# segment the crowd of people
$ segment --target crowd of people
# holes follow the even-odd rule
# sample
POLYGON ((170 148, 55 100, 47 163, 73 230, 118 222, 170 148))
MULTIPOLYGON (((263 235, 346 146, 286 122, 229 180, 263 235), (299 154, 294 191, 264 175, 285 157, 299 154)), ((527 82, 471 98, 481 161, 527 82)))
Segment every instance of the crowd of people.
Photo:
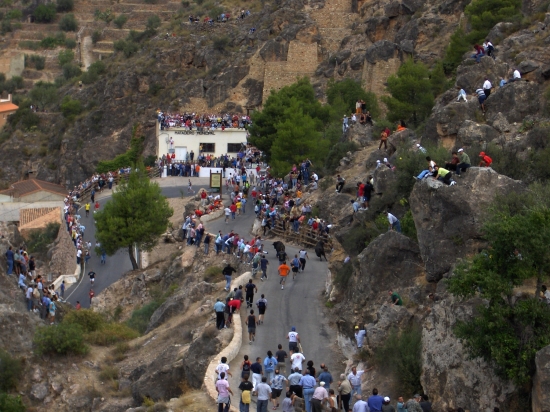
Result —
POLYGON ((227 128, 237 128, 244 129, 252 124, 250 117, 247 115, 225 113, 227 114, 212 114, 186 113, 167 113, 157 110, 157 119, 160 125, 160 130, 168 130, 171 128, 183 128, 187 130, 207 131, 208 130, 224 130, 227 128))
MULTIPOLYGON (((221 14, 217 15, 215 19, 209 16, 208 15, 202 18, 202 22, 206 24, 213 25, 216 23, 226 23, 230 21, 232 17, 231 13, 222 12, 221 14)), ((237 15, 236 20, 243 20, 247 17, 252 13, 248 10, 242 9, 237 15)), ((198 24, 201 20, 199 16, 189 15, 189 23, 194 24, 198 24)))

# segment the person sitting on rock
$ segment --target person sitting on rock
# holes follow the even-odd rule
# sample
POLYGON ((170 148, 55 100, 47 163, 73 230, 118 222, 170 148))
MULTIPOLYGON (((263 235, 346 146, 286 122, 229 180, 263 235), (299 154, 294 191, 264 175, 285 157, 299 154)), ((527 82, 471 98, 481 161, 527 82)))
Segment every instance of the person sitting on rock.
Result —
POLYGON ((488 57, 489 56, 493 58, 494 61, 496 59, 494 53, 495 50, 493 45, 488 38, 487 38, 483 44, 483 47, 488 57))
POLYGON ((476 44, 475 43, 474 48, 476 51, 476 53, 471 56, 471 57, 476 59, 476 63, 479 63, 482 56, 483 57, 485 54, 485 52, 482 46, 476 44))
POLYGON ((499 86, 500 88, 504 87, 507 83, 507 81, 502 77, 500 77, 499 86))
POLYGON ((365 120, 367 124, 373 125, 372 114, 371 116, 370 111, 366 111, 365 116, 365 120))
POLYGON ((426 160, 428 163, 428 169, 424 170, 417 176, 413 176, 416 180, 420 180, 427 176, 432 175, 433 171, 433 170, 436 166, 436 163, 432 160, 430 156, 426 156, 426 160))
POLYGON ((404 121, 403 120, 399 120, 401 121, 399 122, 397 127, 396 132, 400 132, 401 131, 406 130, 406 125, 404 121))
POLYGON ((456 173, 459 177, 461 172, 465 172, 467 169, 471 167, 470 157, 466 154, 462 148, 461 147, 458 151, 458 153, 460 158, 460 162, 456 167, 456 173))
POLYGON ((493 162, 491 158, 484 152, 480 152, 479 156, 481 159, 480 164, 479 162, 479 167, 491 167, 492 162, 493 162))
POLYGON ((462 98, 466 103, 467 101, 467 95, 464 89, 463 89, 458 86, 457 85, 457 89, 459 89, 458 95, 457 98, 457 102, 461 102, 460 101, 462 98))
POLYGON ((451 161, 447 162, 446 161, 445 168, 449 170, 455 171, 457 170, 457 166, 460 161, 459 157, 457 152, 452 152, 452 157, 451 161))
POLYGON ((337 179, 336 190, 337 193, 341 193, 343 187, 345 183, 345 178, 344 178, 339 175, 337 175, 337 179))
POLYGON ((517 68, 513 70, 512 75, 512 79, 510 79, 506 82, 509 83, 510 83, 521 80, 521 75, 518 69, 517 68))

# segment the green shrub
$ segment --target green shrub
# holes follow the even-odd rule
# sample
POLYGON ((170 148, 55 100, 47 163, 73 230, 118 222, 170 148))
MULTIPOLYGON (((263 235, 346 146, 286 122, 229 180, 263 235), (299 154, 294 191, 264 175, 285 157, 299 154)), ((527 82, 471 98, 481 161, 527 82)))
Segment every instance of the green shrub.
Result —
POLYGON ((61 324, 42 327, 35 332, 34 343, 36 353, 40 355, 45 354, 52 354, 65 355, 69 354, 80 355, 86 354, 90 348, 84 343, 84 335, 81 327, 76 324, 61 323, 61 324))
POLYGON ((54 4, 50 4, 46 5, 41 3, 35 10, 33 14, 37 22, 42 23, 48 23, 52 22, 55 18, 56 14, 56 8, 54 4))
MULTIPOLYGON (((8 117, 8 122, 13 126, 17 125, 20 121, 25 130, 29 130, 33 127, 38 126, 40 119, 38 115, 33 112, 27 107, 20 107, 16 112, 8 117)), ((35 248, 31 250, 36 250, 35 248)))
POLYGON ((119 369, 115 367, 109 365, 105 365, 107 366, 103 367, 99 375, 99 378, 103 381, 115 380, 118 379, 119 375, 119 369))
POLYGON ((229 45, 231 41, 228 36, 221 36, 223 37, 218 37, 213 40, 213 48, 218 51, 222 52, 226 50, 226 49, 229 45))
POLYGON ((45 48, 54 48, 58 46, 62 46, 64 45, 66 41, 66 37, 64 33, 62 32, 58 32, 53 36, 49 36, 42 39, 40 43, 40 47, 45 48))
POLYGON ((10 32, 12 32, 13 29, 9 20, 4 19, 4 20, 1 21, 0 26, 0 34, 4 35, 10 32))
POLYGON ((130 57, 139 50, 139 45, 136 43, 132 41, 120 40, 114 42, 114 49, 117 51, 121 51, 124 53, 125 57, 129 58, 130 57))
POLYGON ((92 34, 91 36, 92 42, 95 45, 101 38, 101 32, 97 30, 95 30, 92 34))
POLYGON ((40 49, 41 45, 41 42, 37 41, 23 40, 18 43, 18 47, 22 49, 36 50, 40 49))
POLYGON ((22 11, 19 9, 12 9, 6 13, 5 18, 11 20, 18 20, 22 19, 23 15, 22 11))
POLYGON ((104 326, 106 322, 104 317, 99 313, 92 310, 86 309, 79 310, 74 310, 70 311, 64 316, 63 323, 70 324, 74 324, 78 325, 82 328, 83 332, 92 332, 98 330, 104 326))
POLYGON ((22 402, 21 396, 15 396, 9 395, 5 393, 0 393, 0 411, 5 412, 25 412, 26 408, 22 402))
POLYGON ((66 64, 71 63, 74 59, 74 52, 71 50, 63 50, 59 52, 58 57, 58 62, 60 67, 62 67, 66 64))
POLYGON ((118 29, 122 29, 126 22, 127 22, 128 18, 126 15, 122 14, 118 15, 113 21, 113 22, 118 29))
POLYGON ((86 334, 86 342, 97 345, 104 346, 108 346, 117 343, 133 339, 139 336, 138 332, 127 325, 116 323, 105 323, 100 329, 86 334))
POLYGON ((473 0, 465 9, 465 14, 469 17, 469 21, 474 32, 478 32, 472 41, 482 41, 490 30, 499 22, 510 21, 515 19, 521 16, 521 0, 473 0))
POLYGON ((120 342, 116 344, 114 349, 113 350, 113 354, 116 356, 122 356, 124 355, 131 350, 131 349, 130 345, 126 342, 120 342))
MULTIPOLYGON (((356 101, 360 99, 365 101, 367 110, 369 110, 373 118, 378 118, 381 113, 376 95, 371 92, 366 92, 361 86, 360 82, 348 78, 337 82, 332 79, 329 81, 327 89, 327 101, 331 106, 335 104, 339 97, 344 104, 343 110, 347 114, 356 112, 355 105, 356 101)), ((343 113, 338 112, 339 118, 343 113)))
POLYGON ((343 290, 348 286, 349 282, 353 276, 354 270, 354 263, 356 263, 352 261, 348 261, 350 262, 340 265, 335 268, 334 281, 335 285, 343 290))
POLYGON ((104 10, 106 11, 101 11, 97 8, 94 13, 94 18, 97 20, 101 20, 107 23, 108 24, 114 19, 114 15, 112 14, 110 9, 104 10))
POLYGON ((13 357, 7 352, 0 348, 0 391, 8 391, 16 388, 18 382, 21 376, 22 372, 22 364, 21 360, 13 357))
POLYGON ((339 167, 341 159, 346 156, 347 152, 349 151, 353 153, 359 149, 359 145, 354 142, 338 142, 331 148, 327 156, 324 166, 325 174, 333 174, 336 170, 337 167, 339 167))
POLYGON ((27 66, 28 62, 32 64, 35 68, 37 70, 43 70, 45 67, 45 57, 38 55, 33 54, 33 55, 28 56, 27 54, 25 57, 25 65, 27 66))
POLYGON ((142 307, 133 311, 130 318, 126 323, 130 328, 134 329, 142 334, 146 331, 148 325, 151 317, 153 314, 160 306, 163 302, 160 300, 155 300, 143 306, 142 307))
POLYGON ((82 105, 80 101, 71 99, 69 96, 65 96, 62 103, 60 107, 64 117, 70 120, 74 120, 75 117, 82 112, 82 105))
POLYGON ((401 223, 402 231, 404 235, 412 239, 413 241, 418 242, 416 229, 412 215, 412 213, 410 209, 405 213, 405 214, 400 221, 401 223))
POLYGON ((420 327, 412 326, 400 333, 395 329, 391 330, 383 345, 375 350, 374 355, 375 362, 389 372, 393 373, 397 379, 398 385, 397 392, 402 393, 422 393, 422 386, 420 380, 422 369, 421 361, 422 343, 422 332, 420 327))
POLYGON ((335 181, 333 177, 331 176, 329 176, 325 178, 320 180, 319 187, 320 190, 323 191, 323 192, 332 187, 335 187, 335 181))
POLYGON ((465 37, 465 31, 461 28, 459 28, 451 35, 449 44, 445 50, 443 61, 443 68, 446 74, 450 74, 454 73, 456 69, 463 61, 463 57, 468 50, 473 50, 473 46, 469 43, 465 37))
POLYGON ((67 38, 64 43, 64 46, 68 49, 74 49, 76 46, 76 40, 75 40, 71 38, 67 38))
POLYGON ((16 90, 23 88, 24 84, 23 79, 21 76, 13 76, 11 79, 7 80, 0 81, 0 90, 5 91, 9 93, 14 94, 16 90))
POLYGON ((56 3, 56 8, 58 12, 68 12, 73 11, 74 7, 74 1, 72 0, 57 0, 56 3))
POLYGON ((157 29, 161 24, 161 20, 159 16, 158 15, 154 15, 148 17, 146 26, 147 30, 153 31, 157 29))
POLYGON ((67 32, 71 31, 73 32, 77 30, 78 26, 75 16, 71 12, 71 14, 64 15, 61 19, 59 23, 59 28, 63 31, 67 32))
POLYGON ((211 266, 207 268, 206 268, 203 276, 203 280, 206 282, 211 283, 215 282, 220 279, 221 279, 222 268, 218 266, 211 266))
POLYGON ((105 73, 106 69, 104 63, 101 61, 96 61, 89 66, 87 72, 82 73, 81 79, 84 84, 89 84, 93 83, 98 80, 99 76, 105 73))
MULTIPOLYGON (((48 249, 48 245, 52 243, 57 237, 60 227, 60 223, 50 222, 45 228, 32 230, 29 234, 28 242, 26 242, 29 249, 36 253, 46 253, 48 249)), ((35 123, 38 125, 38 122, 35 123)))
POLYGON ((75 64, 72 63, 68 63, 63 66, 63 76, 68 80, 70 79, 81 75, 81 69, 75 64))

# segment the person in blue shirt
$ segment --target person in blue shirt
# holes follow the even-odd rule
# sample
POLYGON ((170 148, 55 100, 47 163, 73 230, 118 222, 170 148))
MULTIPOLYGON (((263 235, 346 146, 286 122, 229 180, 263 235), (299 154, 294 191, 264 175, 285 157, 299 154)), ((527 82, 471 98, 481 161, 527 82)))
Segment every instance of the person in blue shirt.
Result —
POLYGON ((367 402, 371 412, 381 412, 382 410, 382 405, 384 401, 383 397, 379 395, 378 394, 378 389, 374 388, 372 392, 373 395, 369 397, 367 402))
POLYGON ((25 283, 25 275, 22 273, 20 273, 18 282, 18 286, 24 291, 28 290, 27 289, 27 287, 25 283))
POLYGON ((328 370, 327 366, 323 364, 321 364, 321 371, 317 379, 318 382, 325 382, 325 388, 327 391, 330 389, 330 385, 334 382, 332 376, 328 370))
POLYGON ((13 273, 14 265, 14 253, 12 250, 12 246, 10 246, 8 250, 7 250, 5 254, 8 266, 7 274, 10 275, 13 273))
POLYGON ((303 396, 305 402, 306 412, 311 412, 311 401, 316 385, 316 381, 314 377, 310 375, 309 370, 305 369, 305 375, 299 380, 299 385, 302 386, 303 396))
POLYGON ((216 325, 218 329, 220 329, 224 328, 225 324, 225 319, 224 315, 225 305, 221 300, 219 297, 214 305, 214 310, 216 314, 216 325))
POLYGON ((276 367, 278 363, 276 359, 273 355, 272 351, 268 351, 267 356, 264 360, 264 369, 265 375, 267 378, 267 383, 271 386, 271 382, 274 375, 275 367, 276 367))

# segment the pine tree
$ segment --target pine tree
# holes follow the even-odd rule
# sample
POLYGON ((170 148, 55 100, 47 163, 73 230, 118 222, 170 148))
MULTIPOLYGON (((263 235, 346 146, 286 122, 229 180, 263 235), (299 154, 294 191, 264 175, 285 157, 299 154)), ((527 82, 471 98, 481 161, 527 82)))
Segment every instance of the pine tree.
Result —
POLYGON ((111 256, 121 248, 127 247, 132 265, 134 270, 138 268, 133 249, 135 245, 142 250, 150 251, 156 244, 159 236, 165 232, 168 226, 169 218, 173 212, 166 199, 162 194, 158 184, 150 181, 144 170, 144 165, 138 165, 136 171, 132 171, 127 182, 122 183, 113 194, 112 200, 106 203, 105 207, 94 216, 96 223, 96 237, 107 254, 111 256))

